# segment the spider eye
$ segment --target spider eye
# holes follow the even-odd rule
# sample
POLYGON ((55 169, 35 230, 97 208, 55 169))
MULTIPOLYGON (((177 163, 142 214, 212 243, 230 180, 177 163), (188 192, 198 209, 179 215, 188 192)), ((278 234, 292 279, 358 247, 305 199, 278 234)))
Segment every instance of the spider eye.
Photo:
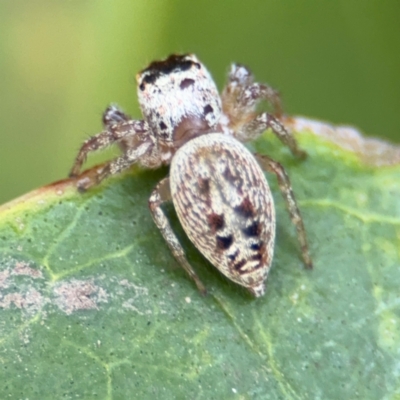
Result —
POLYGON ((156 78, 157 78, 155 74, 149 74, 144 77, 144 81, 147 83, 151 84, 155 82, 156 78))
POLYGON ((186 60, 176 64, 176 70, 181 71, 185 71, 189 70, 192 67, 193 63, 192 61, 186 61, 186 60))

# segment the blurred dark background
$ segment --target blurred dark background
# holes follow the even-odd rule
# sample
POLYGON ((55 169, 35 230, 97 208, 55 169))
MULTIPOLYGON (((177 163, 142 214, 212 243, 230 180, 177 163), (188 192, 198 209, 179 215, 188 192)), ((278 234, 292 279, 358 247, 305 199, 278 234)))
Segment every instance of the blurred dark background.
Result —
MULTIPOLYGON (((101 113, 110 102, 118 103, 135 117, 140 118, 136 97, 135 74, 151 60, 164 57, 173 52, 195 52, 208 67, 221 88, 229 65, 233 61, 239 61, 251 67, 259 81, 267 82, 281 91, 286 112, 358 127, 368 135, 386 138, 394 142, 400 142, 399 122, 400 96, 400 1, 380 1, 338 0, 329 2, 318 0, 264 0, 198 1, 122 0, 36 1, 1 1, 0 9, 0 204, 37 187, 65 177, 81 143, 86 137, 101 130, 101 113)), ((90 158, 90 165, 107 156, 90 158)))

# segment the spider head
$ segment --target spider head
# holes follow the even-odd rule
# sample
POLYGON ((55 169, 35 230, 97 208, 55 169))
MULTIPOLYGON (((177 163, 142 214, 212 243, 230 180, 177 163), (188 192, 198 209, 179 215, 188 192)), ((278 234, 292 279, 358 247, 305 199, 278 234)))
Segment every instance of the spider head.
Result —
POLYGON ((161 61, 154 61, 137 75, 138 95, 140 106, 143 114, 157 140, 170 147, 179 147, 192 138, 216 130, 221 116, 221 100, 216 86, 208 71, 195 55, 189 54, 185 55, 172 55, 161 61))

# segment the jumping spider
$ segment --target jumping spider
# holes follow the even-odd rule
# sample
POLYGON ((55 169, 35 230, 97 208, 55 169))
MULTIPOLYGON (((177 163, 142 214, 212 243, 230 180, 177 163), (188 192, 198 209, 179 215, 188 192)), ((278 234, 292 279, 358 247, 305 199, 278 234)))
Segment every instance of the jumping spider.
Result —
POLYGON ((103 115, 104 131, 83 142, 70 174, 71 178, 78 176, 87 154, 117 143, 122 150, 123 154, 97 169, 91 177, 78 179, 78 189, 84 190, 98 184, 107 177, 121 172, 135 163, 147 168, 155 168, 170 164, 170 174, 155 187, 149 199, 149 206, 154 220, 176 259, 194 281, 201 292, 205 294, 205 287, 187 260, 183 249, 161 207, 162 203, 172 198, 179 219, 186 233, 193 243, 210 262, 231 280, 246 288, 257 297, 265 293, 265 282, 272 262, 275 236, 275 211, 272 195, 260 165, 266 170, 276 175, 292 221, 296 228, 304 262, 307 268, 312 268, 304 226, 287 174, 281 165, 265 155, 253 155, 240 143, 254 139, 270 128, 295 156, 302 157, 306 155, 298 146, 296 141, 275 116, 265 112, 257 114, 256 107, 260 101, 266 100, 271 103, 278 117, 281 113, 279 93, 265 85, 254 82, 252 74, 246 67, 236 64, 231 66, 227 85, 220 96, 213 80, 204 65, 192 54, 182 55, 172 55, 162 61, 154 61, 137 75, 138 96, 144 120, 134 120, 115 106, 110 106, 103 115))

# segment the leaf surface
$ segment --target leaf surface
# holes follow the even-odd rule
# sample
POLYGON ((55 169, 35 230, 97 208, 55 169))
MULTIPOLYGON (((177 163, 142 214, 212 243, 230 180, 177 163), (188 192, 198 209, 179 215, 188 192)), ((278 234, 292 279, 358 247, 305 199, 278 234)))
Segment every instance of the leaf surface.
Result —
POLYGON ((65 180, 37 190, 0 208, 0 399, 128 399, 132 398, 239 399, 331 399, 335 398, 395 399, 400 397, 400 293, 400 168, 398 164, 382 167, 367 164, 355 154, 309 132, 303 132, 298 141, 310 156, 304 161, 298 161, 269 134, 250 145, 253 150, 273 156, 287 168, 305 223, 315 267, 311 272, 303 268, 297 239, 273 176, 268 176, 277 209, 277 235, 274 259, 265 297, 257 299, 226 279, 202 257, 184 235, 171 204, 165 208, 193 266, 210 292, 203 298, 187 275, 177 264, 154 224, 147 207, 147 200, 153 188, 168 170, 148 171, 136 169, 114 178, 82 195, 77 192, 73 181, 65 180))

